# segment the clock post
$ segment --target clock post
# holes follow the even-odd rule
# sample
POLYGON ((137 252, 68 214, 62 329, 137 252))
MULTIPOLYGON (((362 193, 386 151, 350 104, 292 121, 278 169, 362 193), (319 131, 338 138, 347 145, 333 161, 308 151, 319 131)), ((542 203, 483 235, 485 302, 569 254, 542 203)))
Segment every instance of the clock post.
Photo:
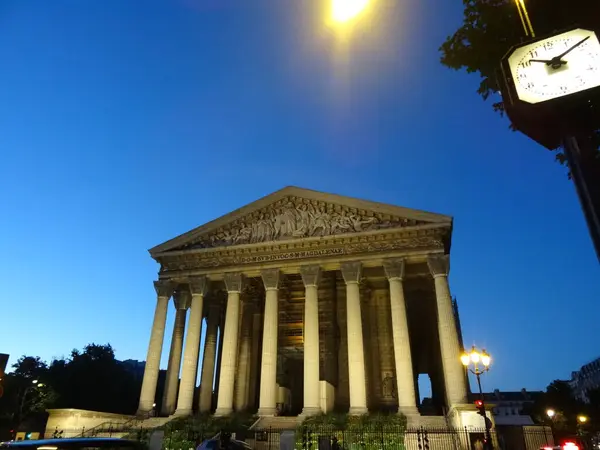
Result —
POLYGON ((600 260, 600 153, 597 142, 592 139, 596 130, 600 129, 600 44, 598 31, 574 28, 563 32, 533 39, 512 48, 502 60, 499 72, 499 83, 506 113, 515 128, 545 147, 552 150, 562 146, 588 226, 598 259, 600 260))

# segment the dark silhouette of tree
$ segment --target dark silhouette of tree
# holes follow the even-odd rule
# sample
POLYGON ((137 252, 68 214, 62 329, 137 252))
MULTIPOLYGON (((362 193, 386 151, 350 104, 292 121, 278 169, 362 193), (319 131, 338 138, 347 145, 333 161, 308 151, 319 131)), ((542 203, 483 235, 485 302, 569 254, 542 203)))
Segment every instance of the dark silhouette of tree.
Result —
POLYGON ((0 419, 12 428, 16 428, 27 419, 43 417, 45 410, 53 405, 58 395, 48 383, 47 373, 48 369, 46 364, 38 357, 23 356, 12 366, 13 372, 5 376, 4 396, 0 400, 0 419))
POLYGON ((48 365, 38 357, 23 356, 13 366, 13 372, 5 376, 4 385, 4 396, 0 398, 0 422, 15 429, 26 420, 32 420, 45 415, 45 410, 51 408, 73 408, 127 414, 135 413, 141 387, 141 380, 128 370, 126 366, 117 360, 111 345, 98 345, 93 343, 84 347, 83 351, 73 350, 69 358, 55 359, 48 365))
MULTIPOLYGON (((497 75, 500 61, 510 48, 526 39, 514 0, 463 0, 464 8, 464 18, 462 26, 440 46, 442 64, 456 70, 465 70, 469 73, 478 73, 481 78, 477 91, 485 99, 493 99, 492 107, 502 114, 504 108, 501 98, 496 93, 500 91, 497 75)), ((526 0, 525 2, 535 32, 537 36, 553 33, 577 25, 585 28, 600 29, 600 0, 526 0)), ((559 152, 556 158, 562 163, 566 163, 563 154, 559 152)), ((600 134, 595 134, 596 143, 600 143, 600 134)))
POLYGON ((55 407, 65 407, 128 414, 134 413, 136 408, 141 386, 139 382, 115 357, 114 351, 110 344, 104 345, 92 344, 86 346, 83 351, 73 350, 68 360, 54 360, 48 369, 50 381, 60 395, 55 407))

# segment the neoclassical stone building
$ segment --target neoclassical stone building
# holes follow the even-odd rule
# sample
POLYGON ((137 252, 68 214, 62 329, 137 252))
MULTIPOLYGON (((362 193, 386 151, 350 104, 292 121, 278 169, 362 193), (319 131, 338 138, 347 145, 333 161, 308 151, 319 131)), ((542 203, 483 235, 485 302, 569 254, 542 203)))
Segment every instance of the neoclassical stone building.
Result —
POLYGON ((380 410, 399 411, 411 417, 419 415, 417 375, 428 374, 431 380, 434 400, 440 413, 464 406, 467 396, 467 381, 459 357, 462 349, 448 283, 449 257, 452 228, 452 217, 292 187, 287 187, 149 250, 160 266, 159 278, 155 283, 157 299, 139 405, 140 415, 153 408, 170 299, 174 300, 176 311, 161 415, 188 415, 196 411, 226 415, 238 410, 252 410, 263 416, 312 414, 335 409, 357 414, 380 410), (203 353, 200 348, 203 325, 207 327, 203 353), (198 371, 201 379, 198 393, 196 383, 198 371))

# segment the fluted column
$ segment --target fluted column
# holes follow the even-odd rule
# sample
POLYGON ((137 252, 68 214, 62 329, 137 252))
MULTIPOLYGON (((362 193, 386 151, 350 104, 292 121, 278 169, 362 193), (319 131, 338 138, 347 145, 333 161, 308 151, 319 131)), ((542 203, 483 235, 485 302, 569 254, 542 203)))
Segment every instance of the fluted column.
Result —
POLYGON ((428 257, 428 265, 434 279, 436 296, 438 319, 438 330, 448 407, 452 407, 467 401, 467 391, 466 380, 463 367, 460 360, 461 351, 453 307, 448 283, 449 261, 448 254, 428 257))
POLYGON ((250 366, 251 339, 252 311, 252 305, 248 300, 242 303, 242 308, 240 332, 239 360, 236 381, 234 408, 237 411, 244 411, 248 406, 247 398, 249 384, 250 366))
POLYGON ((390 285, 390 304, 396 375, 398 403, 398 412, 407 415, 415 415, 419 412, 416 405, 415 382, 412 360, 406 306, 403 287, 403 281, 405 269, 405 262, 403 258, 384 261, 384 268, 390 285))
POLYGON ((349 413, 355 415, 366 414, 368 410, 367 406, 365 364, 363 338, 359 283, 361 278, 361 262, 349 262, 341 264, 341 271, 346 284, 347 320, 347 331, 348 353, 350 408, 349 413))
POLYGON ((193 403, 197 372, 201 331, 202 327, 202 319, 204 298, 208 285, 207 277, 203 276, 189 280, 189 285, 191 296, 191 302, 190 315, 186 340, 179 393, 178 397, 176 415, 191 415, 193 411, 193 403))
POLYGON ((169 282, 161 281, 155 281, 154 285, 157 295, 157 301, 146 361, 138 409, 137 413, 141 415, 145 414, 153 409, 160 366, 160 361, 163 343, 168 305, 168 301, 172 294, 173 288, 169 282))
POLYGON ((305 289, 305 298, 304 319, 303 323, 304 331, 304 401, 302 415, 313 415, 321 413, 320 401, 319 346, 319 320, 318 297, 318 285, 320 277, 320 266, 306 266, 301 268, 301 274, 305 289))
POLYGON ((280 272, 278 269, 262 270, 262 277, 266 292, 263 333, 262 353, 260 383, 260 393, 258 415, 265 416, 271 416, 276 414, 276 395, 277 391, 276 384, 277 362, 278 330, 278 290, 280 278, 280 272))
POLYGON ((233 410, 234 385, 236 373, 238 342, 240 304, 240 294, 242 287, 242 275, 239 273, 229 273, 225 275, 224 279, 228 293, 223 341, 219 387, 215 415, 222 416, 231 414, 233 410))
POLYGON ((215 367, 215 363, 217 348, 217 336, 220 313, 219 304, 213 303, 208 306, 207 325, 201 375, 199 402, 199 411, 201 414, 210 412, 212 406, 213 386, 215 367))
POLYGON ((166 376, 166 381, 161 410, 161 414, 166 415, 170 415, 174 413, 177 403, 177 396, 182 355, 187 312, 190 302, 189 293, 186 291, 176 291, 174 295, 174 301, 176 312, 171 343, 169 358, 166 376))

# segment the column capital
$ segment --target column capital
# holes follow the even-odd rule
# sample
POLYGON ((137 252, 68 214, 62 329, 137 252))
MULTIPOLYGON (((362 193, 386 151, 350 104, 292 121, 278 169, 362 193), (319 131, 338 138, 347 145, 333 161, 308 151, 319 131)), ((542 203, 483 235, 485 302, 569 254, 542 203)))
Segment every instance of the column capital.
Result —
POLYGON ((186 310, 190 307, 191 301, 190 293, 186 290, 176 290, 173 294, 173 299, 176 310, 186 310))
POLYGON ((404 277, 405 271, 405 262, 404 258, 396 258, 392 259, 387 259, 383 261, 383 266, 388 280, 394 280, 394 279, 402 281, 404 277))
POLYGON ((159 281, 154 281, 154 287, 156 291, 158 297, 171 297, 173 293, 174 289, 174 287, 171 282, 162 280, 157 280, 159 281))
POLYGON ((341 264, 340 269, 343 277, 346 284, 353 284, 351 283, 357 284, 360 282, 362 274, 362 262, 345 262, 341 264))
POLYGON ((239 272, 235 272, 231 273, 224 273, 224 280, 228 293, 235 292, 241 293, 243 286, 243 275, 239 272))
POLYGON ((321 271, 319 265, 311 265, 309 266, 302 266, 300 269, 301 276, 305 287, 312 286, 317 287, 320 281, 321 277, 321 271))
POLYGON ((449 255, 434 255, 428 257, 427 261, 429 269, 431 273, 434 278, 442 276, 447 276, 449 272, 450 266, 449 259, 449 255))
POLYGON ((281 279, 281 273, 279 269, 267 269, 261 271, 261 277, 264 284, 265 290, 274 290, 278 289, 281 279))
POLYGON ((208 290, 209 285, 211 281, 205 276, 194 277, 189 279, 189 288, 192 295, 198 295, 205 296, 208 290))

